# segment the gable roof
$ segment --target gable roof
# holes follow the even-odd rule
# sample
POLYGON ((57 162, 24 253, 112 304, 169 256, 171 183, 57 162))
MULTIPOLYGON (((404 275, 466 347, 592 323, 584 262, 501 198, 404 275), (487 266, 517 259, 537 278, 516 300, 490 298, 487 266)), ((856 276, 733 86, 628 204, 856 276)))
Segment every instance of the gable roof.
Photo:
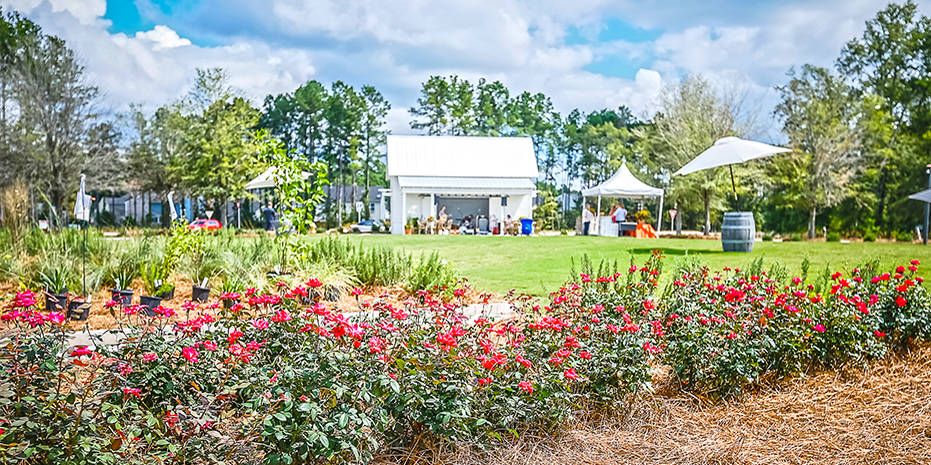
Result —
POLYGON ((657 197, 663 195, 663 189, 659 188, 655 188, 644 183, 634 176, 624 162, 615 174, 599 185, 583 190, 582 194, 586 196, 597 196, 635 198, 640 198, 657 197))
POLYGON ((536 178, 538 174, 532 140, 528 137, 483 137, 461 136, 387 136, 387 176, 473 177, 536 178))

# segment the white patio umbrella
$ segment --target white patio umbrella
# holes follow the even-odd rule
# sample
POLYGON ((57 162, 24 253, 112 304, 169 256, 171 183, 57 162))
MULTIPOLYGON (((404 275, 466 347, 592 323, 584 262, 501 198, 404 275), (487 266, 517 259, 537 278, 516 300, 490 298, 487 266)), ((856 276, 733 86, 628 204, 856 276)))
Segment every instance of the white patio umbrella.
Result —
MULTIPOLYGON (((703 152, 673 174, 673 176, 689 174, 698 171, 721 166, 737 164, 754 159, 773 155, 778 153, 791 152, 790 149, 742 139, 735 137, 724 137, 716 141, 713 146, 703 152)), ((735 200, 737 199, 736 188, 732 166, 729 166, 735 200)))
MULTIPOLYGON (((267 169, 261 174, 246 184, 245 189, 248 190, 268 188, 275 188, 278 184, 277 169, 273 166, 267 169)), ((310 176, 310 172, 302 171, 302 176, 305 180, 310 176)))
POLYGON ((925 202, 931 203, 931 188, 923 191, 913 194, 908 197, 909 199, 918 200, 925 202))

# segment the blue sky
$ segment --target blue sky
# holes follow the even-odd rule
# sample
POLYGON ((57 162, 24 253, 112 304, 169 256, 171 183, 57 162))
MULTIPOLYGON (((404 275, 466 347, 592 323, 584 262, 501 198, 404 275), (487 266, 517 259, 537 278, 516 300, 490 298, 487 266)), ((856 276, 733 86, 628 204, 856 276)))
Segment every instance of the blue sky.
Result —
MULTIPOLYGON (((739 82, 758 104, 763 123, 768 124, 776 96, 773 87, 784 82, 787 69, 807 63, 831 67, 844 43, 862 33, 865 23, 887 2, 827 0, 770 2, 730 0, 683 1, 565 0, 262 0, 0 0, 5 9, 16 9, 63 39, 85 60, 89 74, 105 93, 105 103, 117 112, 134 102, 153 109, 180 97, 190 88, 196 68, 223 67, 229 71, 233 84, 258 105, 266 95, 290 91, 310 79, 377 86, 393 105, 388 124, 397 133, 409 132, 407 110, 415 101, 421 84, 431 75, 458 74, 476 82, 481 77, 504 82, 513 92, 545 92, 560 112, 578 108, 587 111, 627 105, 640 117, 650 117, 660 89, 687 73, 700 73, 716 82, 739 82)), ((927 14, 923 1, 918 7, 927 14)))

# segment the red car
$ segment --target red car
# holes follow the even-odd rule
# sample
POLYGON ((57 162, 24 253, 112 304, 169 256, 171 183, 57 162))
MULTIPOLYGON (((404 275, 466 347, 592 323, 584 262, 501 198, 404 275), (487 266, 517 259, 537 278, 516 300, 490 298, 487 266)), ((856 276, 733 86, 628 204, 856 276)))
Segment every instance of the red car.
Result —
POLYGON ((188 225, 188 229, 197 230, 217 230, 221 229, 221 225, 219 221, 214 219, 198 219, 188 225))

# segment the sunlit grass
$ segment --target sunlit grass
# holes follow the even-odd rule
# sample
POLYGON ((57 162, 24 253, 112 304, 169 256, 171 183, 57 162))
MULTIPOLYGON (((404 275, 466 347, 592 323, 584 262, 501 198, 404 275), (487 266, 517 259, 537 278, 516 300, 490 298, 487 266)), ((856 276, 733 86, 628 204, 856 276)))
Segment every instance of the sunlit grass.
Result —
POLYGON ((856 266, 870 259, 878 259, 882 265, 905 264, 913 258, 923 262, 919 275, 931 278, 931 247, 904 243, 863 243, 787 242, 783 243, 757 242, 752 254, 722 253, 720 241, 691 239, 649 239, 559 236, 535 237, 441 236, 412 235, 408 236, 375 235, 365 236, 353 235, 351 240, 400 248, 413 253, 436 251, 466 277, 478 288, 503 294, 511 289, 536 295, 546 294, 558 288, 568 277, 571 266, 570 259, 574 258, 577 265, 581 256, 586 253, 596 262, 602 259, 618 262, 625 269, 632 256, 637 263, 642 263, 653 250, 663 250, 668 259, 667 268, 683 257, 697 256, 714 269, 730 266, 745 266, 757 257, 763 257, 765 267, 777 262, 793 273, 799 273, 806 251, 809 255, 811 274, 820 273, 827 266, 836 269, 856 266))

